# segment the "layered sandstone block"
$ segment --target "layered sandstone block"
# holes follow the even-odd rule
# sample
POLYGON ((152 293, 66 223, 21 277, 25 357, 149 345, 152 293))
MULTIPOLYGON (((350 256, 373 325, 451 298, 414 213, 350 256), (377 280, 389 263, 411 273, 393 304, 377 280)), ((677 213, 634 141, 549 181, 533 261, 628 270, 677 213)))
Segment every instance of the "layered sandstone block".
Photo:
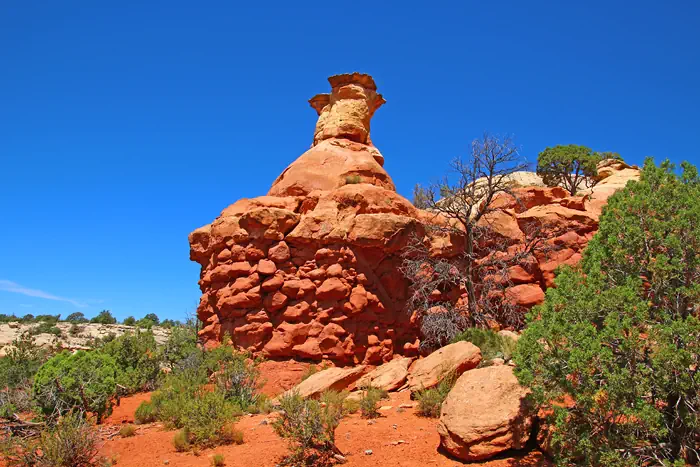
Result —
MULTIPOLYGON (((265 196, 240 200, 230 206, 212 223, 190 233, 190 258, 201 265, 200 286, 202 293, 197 316, 205 324, 199 335, 206 345, 216 345, 227 333, 239 347, 274 358, 329 359, 339 364, 375 364, 391 360, 395 353, 416 356, 419 343, 418 323, 404 311, 410 285, 400 271, 401 253, 413 235, 424 236, 426 223, 445 221, 418 209, 395 191, 393 182, 382 166, 384 158, 371 143, 369 119, 384 101, 370 76, 356 73, 331 77, 332 93, 314 97, 310 103, 320 113, 312 147, 282 172, 265 196)), ((618 162, 603 166, 605 179, 582 197, 570 198, 564 189, 525 185, 517 189, 517 199, 505 196, 497 200, 499 210, 487 219, 499 236, 498 248, 505 254, 523 243, 528 225, 540 221, 548 224, 548 240, 554 247, 551 253, 510 269, 510 287, 503 299, 511 300, 526 309, 542 301, 544 289, 552 284, 555 267, 579 261, 582 249, 597 229, 597 220, 606 198, 639 172, 618 162)), ((449 257, 460 253, 460 238, 434 237, 429 239, 432 254, 449 257)), ((523 173, 513 179, 518 183, 537 184, 533 174, 523 173)), ((458 301, 461 290, 449 295, 458 301)))

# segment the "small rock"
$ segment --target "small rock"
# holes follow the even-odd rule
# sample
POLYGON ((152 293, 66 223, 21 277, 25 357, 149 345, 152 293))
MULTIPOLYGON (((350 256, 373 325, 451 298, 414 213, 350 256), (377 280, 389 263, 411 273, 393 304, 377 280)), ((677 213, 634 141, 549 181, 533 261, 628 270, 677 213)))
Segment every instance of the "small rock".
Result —
POLYGON ((165 460, 163 461, 164 465, 169 465, 169 460, 165 460))
POLYGON ((382 406, 377 410, 382 411, 387 411, 392 409, 394 407, 392 406, 382 406))
POLYGON ((269 423, 267 419, 263 419, 260 423, 260 425, 268 425, 269 423))
POLYGON ((393 429, 397 429, 398 427, 398 425, 397 424, 393 424, 392 427, 393 429))
POLYGON ((416 405, 412 403, 404 403, 399 406, 399 407, 403 409, 413 408, 416 405))
POLYGON ((347 461, 346 457, 343 456, 339 454, 336 454, 332 457, 341 464, 345 464, 347 461))
POLYGON ((373 453, 374 452, 370 449, 364 451, 365 455, 372 455, 373 453))
POLYGON ((373 419, 370 420, 366 423, 369 425, 373 425, 377 422, 373 419))
POLYGON ((505 364, 505 361, 501 358, 495 358, 491 360, 492 365, 497 366, 501 366, 505 364))

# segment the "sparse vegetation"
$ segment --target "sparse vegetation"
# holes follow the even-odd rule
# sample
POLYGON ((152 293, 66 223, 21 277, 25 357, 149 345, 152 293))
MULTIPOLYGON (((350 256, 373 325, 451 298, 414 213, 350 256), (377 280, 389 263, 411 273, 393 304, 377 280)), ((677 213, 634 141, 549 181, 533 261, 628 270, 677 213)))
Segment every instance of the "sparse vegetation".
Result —
POLYGON ((157 420, 154 404, 150 401, 143 401, 136 409, 134 417, 137 424, 142 424, 151 423, 157 420))
POLYGON ((5 460, 9 466, 23 467, 27 466, 44 467, 96 467, 105 465, 106 459, 99 454, 101 443, 98 435, 90 424, 85 419, 84 414, 69 412, 59 419, 57 424, 44 430, 37 437, 11 437, 3 442, 2 450, 5 460))
POLYGON ((621 159, 617 153, 605 153, 595 152, 588 147, 576 145, 559 145, 552 147, 548 147, 538 155, 537 168, 537 174, 541 176, 544 183, 550 186, 560 186, 566 189, 574 197, 581 186, 590 187, 596 183, 597 171, 597 164, 604 159, 621 159))
POLYGON ((221 467, 225 466, 225 458, 223 454, 218 454, 218 453, 213 455, 211 461, 211 465, 214 467, 221 467))
POLYGON ((345 183, 348 184, 357 184, 361 183, 362 179, 361 179, 360 175, 355 174, 353 175, 349 175, 345 177, 345 183))
POLYGON ((121 437, 131 437, 135 435, 136 433, 136 427, 131 424, 127 424, 123 426, 120 429, 119 433, 121 437))
POLYGON ((91 323, 104 324, 116 324, 117 320, 114 317, 109 310, 102 310, 97 316, 93 317, 90 321, 91 323))
POLYGON ((310 465, 320 465, 328 456, 340 452, 335 444, 335 431, 343 415, 342 405, 335 403, 322 405, 319 401, 303 398, 299 395, 293 393, 282 396, 279 401, 282 411, 279 416, 273 423, 273 427, 279 436, 288 440, 292 453, 286 460, 286 464, 297 465, 301 464, 310 465))
POLYGON ((183 428, 176 433, 173 438, 172 442, 174 447, 177 452, 184 452, 190 449, 189 437, 188 429, 183 428))
POLYGON ((442 404, 457 380, 454 374, 446 374, 440 381, 438 385, 434 388, 419 390, 415 395, 415 399, 419 402, 416 411, 419 415, 432 418, 439 418, 442 404))
POLYGON ((380 416, 378 405, 381 400, 387 397, 387 391, 381 389, 370 385, 363 389, 363 393, 359 404, 361 412, 363 418, 370 418, 368 419, 376 418, 380 416))
POLYGON ((103 345, 100 350, 114 359, 119 370, 117 382, 130 393, 138 391, 152 390, 156 387, 159 376, 162 359, 162 352, 158 347, 152 332, 148 331, 141 331, 137 329, 134 333, 126 333, 103 345))
POLYGON ((516 346, 515 340, 509 337, 503 336, 489 329, 473 328, 468 328, 454 337, 452 342, 456 342, 463 341, 470 342, 476 346, 481 350, 483 362, 487 362, 495 358, 502 358, 505 362, 511 359, 516 346))

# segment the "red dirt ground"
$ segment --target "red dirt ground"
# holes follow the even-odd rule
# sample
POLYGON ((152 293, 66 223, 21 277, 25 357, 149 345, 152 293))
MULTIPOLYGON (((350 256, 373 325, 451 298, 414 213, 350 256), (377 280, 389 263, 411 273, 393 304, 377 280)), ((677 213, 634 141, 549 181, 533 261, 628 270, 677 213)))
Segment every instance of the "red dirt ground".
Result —
MULTIPOLYGON (((408 392, 391 393, 389 400, 382 401, 382 405, 393 407, 382 412, 383 416, 371 424, 356 413, 344 419, 336 432, 336 443, 349 460, 345 465, 353 467, 397 466, 404 467, 433 466, 439 467, 465 465, 438 452, 439 438, 436 429, 437 420, 416 416, 413 408, 396 411, 400 404, 411 403, 408 392), (373 455, 366 455, 365 451, 370 449, 373 455)), ((201 451, 198 456, 191 453, 177 453, 173 447, 171 441, 175 432, 163 430, 158 424, 139 426, 135 436, 128 438, 116 437, 105 442, 102 450, 103 454, 116 460, 118 466, 130 467, 181 466, 210 466, 212 454, 219 453, 224 454, 227 467, 274 467, 287 452, 287 444, 275 434, 270 424, 265 423, 275 416, 271 415, 244 416, 236 425, 244 434, 244 444, 225 446, 201 451)), ((543 466, 548 464, 539 452, 520 454, 512 452, 510 456, 474 465, 489 467, 543 466)), ((107 423, 116 424, 133 420, 133 412, 140 403, 148 398, 148 394, 141 394, 122 400, 121 404, 108 419, 107 423)), ((286 389, 289 375, 281 374, 274 382, 268 380, 268 384, 277 384, 280 389, 286 389)))

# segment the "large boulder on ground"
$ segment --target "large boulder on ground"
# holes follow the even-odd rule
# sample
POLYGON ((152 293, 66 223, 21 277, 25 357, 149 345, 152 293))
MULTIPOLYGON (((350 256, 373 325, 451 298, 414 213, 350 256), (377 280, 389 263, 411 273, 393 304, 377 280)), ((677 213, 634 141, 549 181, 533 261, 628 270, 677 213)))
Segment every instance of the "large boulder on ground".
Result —
POLYGON ((530 437, 533 415, 526 399, 528 390, 520 386, 510 366, 492 366, 467 372, 460 377, 442 405, 440 421, 438 428, 442 446, 453 456, 466 461, 475 461, 489 458, 505 450, 524 448, 530 437))
POLYGON ((408 369, 412 361, 412 358, 400 357, 393 360, 378 367, 365 375, 356 382, 355 387, 360 388, 370 386, 376 387, 388 391, 392 391, 401 387, 407 379, 408 373, 408 369))
POLYGON ((408 379, 408 386, 412 393, 424 389, 428 389, 437 386, 441 379, 448 375, 460 376, 464 372, 477 367, 481 361, 482 357, 480 349, 470 342, 460 341, 446 346, 434 352, 428 356, 415 362, 409 371, 408 379))
POLYGON ((285 395, 297 393, 304 398, 317 398, 324 392, 330 390, 341 391, 348 387, 362 375, 366 369, 366 365, 362 365, 354 367, 346 368, 333 367, 318 372, 310 376, 296 386, 286 392, 285 395))

